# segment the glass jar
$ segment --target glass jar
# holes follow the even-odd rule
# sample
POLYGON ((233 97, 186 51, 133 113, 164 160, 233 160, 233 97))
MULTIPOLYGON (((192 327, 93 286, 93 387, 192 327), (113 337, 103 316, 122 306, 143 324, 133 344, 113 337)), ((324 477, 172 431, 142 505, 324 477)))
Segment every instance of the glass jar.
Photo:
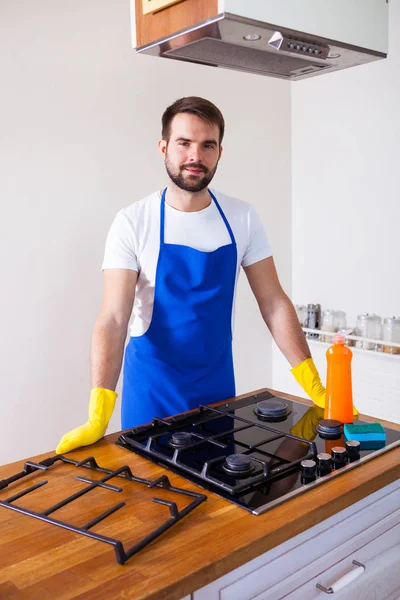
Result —
MULTIPOLYGON (((400 317, 393 317, 389 318, 385 318, 383 324, 383 340, 386 342, 391 342, 400 343, 400 317)), ((393 346, 389 344, 383 344, 383 352, 393 354, 400 354, 400 348, 393 346)))
MULTIPOLYGON (((379 316, 375 314, 372 314, 374 323, 372 331, 373 335, 369 337, 379 340, 383 339, 382 338, 382 317, 379 316)), ((377 342, 374 346, 374 350, 377 351, 382 351, 382 344, 377 342)))
MULTIPOLYGON (((356 335, 361 337, 370 338, 374 338, 375 332, 375 316, 368 313, 364 313, 357 316, 356 335)), ((356 340, 356 347, 359 348, 369 350, 373 350, 376 345, 372 342, 368 342, 360 340, 356 340)))
MULTIPOLYGON (((357 316, 356 336, 379 340, 382 338, 382 318, 375 314, 364 313, 357 316)), ((378 342, 374 343, 373 341, 364 341, 358 340, 356 343, 356 347, 368 350, 381 350, 381 344, 378 342)))
MULTIPOLYGON (((322 319, 321 330, 326 331, 333 332, 337 332, 337 329, 334 324, 334 319, 335 313, 332 309, 328 309, 323 312, 322 319)), ((333 336, 328 336, 320 335, 320 340, 324 342, 331 342, 333 336)))
MULTIPOLYGON (((320 327, 319 319, 320 307, 316 304, 311 303, 307 305, 307 310, 306 327, 310 329, 319 329, 320 327)), ((319 339, 319 334, 307 332, 307 339, 319 339)))
POLYGON ((341 329, 345 329, 347 325, 346 313, 343 311, 338 310, 334 311, 334 327, 335 325, 337 332, 341 329))
POLYGON ((296 304, 295 307, 296 312, 299 322, 302 327, 306 326, 307 314, 307 306, 303 305, 300 305, 296 304))

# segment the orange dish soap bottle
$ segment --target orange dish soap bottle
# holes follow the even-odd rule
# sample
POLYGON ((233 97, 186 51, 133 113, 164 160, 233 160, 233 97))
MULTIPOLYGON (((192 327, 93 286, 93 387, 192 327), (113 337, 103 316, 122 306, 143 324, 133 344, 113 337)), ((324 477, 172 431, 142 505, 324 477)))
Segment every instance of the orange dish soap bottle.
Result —
POLYGON ((345 344, 345 340, 344 336, 340 334, 336 334, 333 338, 333 345, 329 347, 326 353, 327 361, 327 371, 326 398, 324 418, 337 420, 344 424, 349 423, 353 423, 353 409, 352 386, 351 370, 352 352, 345 344))

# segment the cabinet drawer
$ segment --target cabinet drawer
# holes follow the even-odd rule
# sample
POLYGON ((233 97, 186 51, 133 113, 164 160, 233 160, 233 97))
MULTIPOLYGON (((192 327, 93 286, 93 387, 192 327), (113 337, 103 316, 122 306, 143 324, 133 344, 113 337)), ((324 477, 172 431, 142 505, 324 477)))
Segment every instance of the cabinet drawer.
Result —
MULTIPOLYGON (((319 600, 331 597, 335 600, 394 600, 400 593, 400 524, 399 524, 337 563, 291 593, 284 596, 285 600, 319 600), (358 574, 357 578, 345 585, 341 589, 335 588, 338 581, 349 574, 358 574), (333 586, 334 593, 325 591, 317 588, 317 583, 327 590, 333 586), (358 565, 363 564, 365 570, 358 565), (357 564, 352 563, 354 559, 357 564)), ((259 596, 253 600, 264 600, 265 596, 259 596)))

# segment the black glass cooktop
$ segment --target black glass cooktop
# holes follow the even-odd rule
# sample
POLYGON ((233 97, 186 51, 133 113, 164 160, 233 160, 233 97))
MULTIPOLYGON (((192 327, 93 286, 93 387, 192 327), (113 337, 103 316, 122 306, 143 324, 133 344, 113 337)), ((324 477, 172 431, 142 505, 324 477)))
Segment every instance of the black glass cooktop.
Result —
POLYGON ((166 419, 154 419, 151 424, 135 428, 120 435, 117 441, 119 446, 142 455, 257 515, 292 497, 326 481, 395 446, 400 444, 400 431, 385 428, 386 440, 362 445, 344 439, 341 424, 325 421, 322 409, 277 397, 267 391, 216 407, 202 406, 194 412, 166 419))

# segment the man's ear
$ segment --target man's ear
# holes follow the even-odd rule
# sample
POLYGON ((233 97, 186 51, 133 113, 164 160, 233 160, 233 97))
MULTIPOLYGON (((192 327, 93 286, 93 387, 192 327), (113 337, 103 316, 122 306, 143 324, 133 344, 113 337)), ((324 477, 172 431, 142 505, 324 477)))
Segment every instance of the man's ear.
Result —
POLYGON ((158 148, 161 155, 165 157, 168 142, 165 140, 160 140, 158 143, 158 148))
POLYGON ((220 160, 222 155, 223 149, 222 145, 220 145, 219 152, 219 159, 217 160, 220 160))

